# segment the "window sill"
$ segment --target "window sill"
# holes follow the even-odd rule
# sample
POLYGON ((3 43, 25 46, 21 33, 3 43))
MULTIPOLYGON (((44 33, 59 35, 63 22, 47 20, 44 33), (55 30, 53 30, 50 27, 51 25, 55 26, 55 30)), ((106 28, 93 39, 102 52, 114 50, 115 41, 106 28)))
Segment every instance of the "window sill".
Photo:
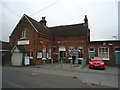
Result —
POLYGON ((30 59, 33 59, 33 57, 30 57, 30 59))
POLYGON ((78 58, 78 60, 83 60, 83 58, 78 58))
POLYGON ((109 60, 109 58, 101 58, 104 60, 109 60))
POLYGON ((46 60, 46 58, 42 58, 42 60, 46 60))
POLYGON ((48 59, 52 59, 50 58, 52 57, 48 58, 48 59))
POLYGON ((41 60, 43 58, 37 58, 37 60, 41 60))
POLYGON ((22 39, 26 39, 28 37, 21 37, 23 38, 19 38, 22 39))
POLYGON ((72 59, 72 57, 67 58, 70 59, 72 59))
POLYGON ((96 51, 89 51, 89 53, 94 52, 96 51))

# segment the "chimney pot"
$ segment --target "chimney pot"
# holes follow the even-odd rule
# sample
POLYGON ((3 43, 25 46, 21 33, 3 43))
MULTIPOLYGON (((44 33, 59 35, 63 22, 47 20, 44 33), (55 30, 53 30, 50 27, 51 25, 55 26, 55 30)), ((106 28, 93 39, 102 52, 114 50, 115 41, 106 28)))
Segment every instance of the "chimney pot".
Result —
POLYGON ((40 20, 40 24, 45 25, 46 27, 47 20, 46 22, 45 17, 42 17, 42 20, 40 20))

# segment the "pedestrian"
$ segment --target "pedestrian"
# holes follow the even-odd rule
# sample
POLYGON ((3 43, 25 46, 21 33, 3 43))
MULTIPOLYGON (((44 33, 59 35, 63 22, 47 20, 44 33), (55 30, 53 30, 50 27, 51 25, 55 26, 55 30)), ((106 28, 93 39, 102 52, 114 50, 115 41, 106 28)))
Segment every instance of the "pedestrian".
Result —
POLYGON ((75 64, 75 56, 72 56, 73 64, 75 64))

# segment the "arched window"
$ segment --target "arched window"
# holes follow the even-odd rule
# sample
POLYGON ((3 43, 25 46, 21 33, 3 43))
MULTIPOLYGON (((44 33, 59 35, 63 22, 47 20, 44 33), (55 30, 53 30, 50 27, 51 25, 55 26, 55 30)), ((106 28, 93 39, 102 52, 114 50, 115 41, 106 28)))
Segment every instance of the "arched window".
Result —
POLYGON ((26 38, 27 36, 27 30, 23 30, 22 33, 22 38, 26 38))

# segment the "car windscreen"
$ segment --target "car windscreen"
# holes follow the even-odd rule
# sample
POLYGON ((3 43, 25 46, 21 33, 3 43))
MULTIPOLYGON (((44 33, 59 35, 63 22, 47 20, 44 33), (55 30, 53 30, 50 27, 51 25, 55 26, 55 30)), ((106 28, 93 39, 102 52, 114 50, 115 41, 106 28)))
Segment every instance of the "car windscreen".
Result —
POLYGON ((98 57, 92 57, 91 60, 101 60, 102 62, 102 58, 98 57))

